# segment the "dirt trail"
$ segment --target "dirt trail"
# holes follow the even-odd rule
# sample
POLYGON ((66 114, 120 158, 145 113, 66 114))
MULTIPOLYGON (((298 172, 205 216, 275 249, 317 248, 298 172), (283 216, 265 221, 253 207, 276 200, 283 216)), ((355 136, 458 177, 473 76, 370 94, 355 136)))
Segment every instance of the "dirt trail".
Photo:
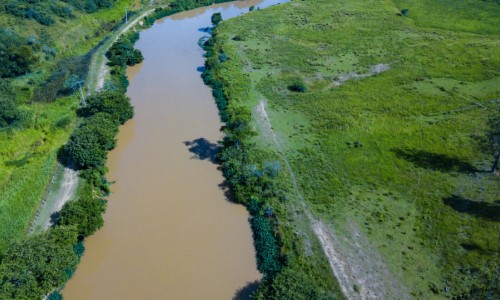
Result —
POLYGON ((313 231, 319 242, 344 295, 349 299, 404 299, 408 298, 406 291, 389 272, 384 262, 375 249, 353 222, 349 222, 348 234, 342 240, 334 234, 333 230, 311 214, 298 186, 296 176, 292 169, 288 159, 278 138, 272 127, 269 117, 265 108, 266 103, 263 99, 254 110, 261 135, 275 145, 285 165, 291 179, 294 190, 313 231))
MULTIPOLYGON (((97 82, 96 87, 96 91, 101 91, 104 86, 105 81, 105 77, 109 70, 107 64, 107 58, 104 57, 98 69, 99 69, 97 82)), ((116 36, 113 40, 113 43, 124 33, 130 29, 138 23, 145 17, 154 11, 154 9, 150 9, 134 19, 134 20, 128 23, 128 25, 123 28, 116 36)))
POLYGON ((369 69, 367 73, 363 74, 359 74, 355 72, 346 73, 339 76, 336 79, 330 86, 330 88, 333 88, 341 85, 347 81, 350 80, 356 79, 360 79, 372 76, 388 71, 391 67, 387 64, 378 64, 373 66, 369 69))
MULTIPOLYGON (((55 183, 54 179, 49 191, 29 229, 29 233, 37 232, 46 230, 52 225, 50 216, 54 213, 60 211, 66 202, 72 199, 76 192, 78 186, 79 180, 77 171, 67 167, 64 167, 62 178, 59 186, 54 186, 55 183)), ((104 86, 105 77, 109 70, 107 66, 107 58, 94 58, 90 68, 99 70, 95 87, 94 92, 100 92, 104 86)), ((113 40, 112 44, 124 33, 130 29, 143 19, 146 16, 154 11, 154 9, 150 9, 137 17, 120 30, 113 40)), ((88 94, 91 94, 92 90, 88 90, 88 94)), ((92 69, 88 72, 91 73, 92 69)))

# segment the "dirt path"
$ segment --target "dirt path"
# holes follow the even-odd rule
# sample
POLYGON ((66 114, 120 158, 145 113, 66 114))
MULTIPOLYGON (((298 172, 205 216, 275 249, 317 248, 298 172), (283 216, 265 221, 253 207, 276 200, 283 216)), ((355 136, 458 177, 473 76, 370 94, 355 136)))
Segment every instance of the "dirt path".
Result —
POLYGON ((346 73, 339 76, 336 79, 329 87, 329 88, 333 88, 341 85, 347 81, 349 80, 360 79, 372 76, 388 71, 391 67, 387 64, 378 64, 373 66, 369 69, 367 73, 363 74, 359 74, 355 72, 346 73))
POLYGON ((333 230, 322 221, 314 217, 308 208, 303 196, 300 192, 295 174, 276 134, 272 128, 270 119, 265 108, 266 103, 263 99, 254 110, 261 136, 275 145, 285 165, 291 179, 294 190, 313 231, 319 242, 344 295, 349 299, 404 299, 408 298, 406 291, 390 273, 385 263, 376 250, 353 222, 349 222, 348 234, 342 239, 334 234, 333 230))
MULTIPOLYGON (((106 74, 108 73, 109 69, 107 65, 107 61, 106 57, 104 57, 98 69, 99 69, 96 87, 96 91, 101 91, 104 86, 106 74)), ((130 29, 138 23, 145 17, 154 11, 154 9, 150 9, 137 17, 121 30, 116 36, 113 40, 113 43, 124 33, 130 29)))
MULTIPOLYGON (((48 193, 29 229, 29 233, 32 233, 44 231, 52 225, 51 220, 51 216, 52 214, 61 210, 65 203, 72 199, 76 193, 79 182, 78 173, 74 170, 65 166, 60 180, 53 180, 48 193), (55 185, 59 183, 56 187, 55 185)), ((101 91, 104 86, 106 74, 107 74, 109 70, 106 64, 108 60, 104 57, 94 57, 90 67, 90 74, 94 69, 99 70, 95 85, 88 83, 88 86, 95 86, 93 90, 88 90, 88 95, 92 93, 101 91)), ((147 15, 154 11, 154 9, 150 9, 137 17, 120 30, 108 45, 110 45, 116 41, 121 35, 130 29, 143 19, 147 15)), ((108 49, 103 49, 106 51, 99 51, 97 55, 102 55, 99 53, 105 53, 108 49)))

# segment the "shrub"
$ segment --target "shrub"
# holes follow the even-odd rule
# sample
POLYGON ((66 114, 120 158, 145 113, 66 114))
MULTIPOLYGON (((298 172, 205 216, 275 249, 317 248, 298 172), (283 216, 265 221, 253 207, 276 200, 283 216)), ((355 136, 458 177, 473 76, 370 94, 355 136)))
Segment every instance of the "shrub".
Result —
POLYGON ((267 276, 271 276, 278 272, 282 269, 282 264, 280 258, 280 252, 278 244, 273 232, 272 226, 270 220, 262 216, 260 215, 250 218, 250 222, 253 233, 255 247, 257 254, 257 265, 260 272, 267 276))
POLYGON ((130 98, 124 94, 120 92, 106 91, 90 97, 86 101, 86 107, 80 109, 80 114, 84 116, 91 116, 98 113, 106 113, 110 115, 112 119, 117 120, 121 124, 132 118, 134 114, 133 108, 130 102, 130 98))
POLYGON ((222 18, 221 13, 214 13, 211 17, 211 21, 214 26, 217 26, 221 21, 222 23, 222 18))
POLYGON ((141 52, 134 48, 134 44, 139 38, 139 32, 130 32, 121 36, 110 48, 106 54, 106 56, 109 60, 109 65, 112 66, 123 66, 123 67, 127 65, 132 66, 139 63, 143 61, 143 57, 141 52))
POLYGON ((103 166, 106 160, 107 152, 115 147, 116 142, 114 138, 118 131, 118 122, 111 119, 109 114, 103 113, 98 113, 84 120, 82 124, 74 131, 66 145, 64 147, 64 153, 67 159, 78 167, 86 169, 84 168, 103 166))
POLYGON ((66 203, 61 211, 60 210, 59 217, 58 226, 70 226, 72 225, 76 227, 79 235, 83 237, 88 237, 104 225, 103 214, 106 209, 106 201, 102 199, 92 197, 91 191, 87 191, 81 198, 66 203))
POLYGON ((1 259, 0 270, 0 299, 31 299, 36 295, 45 295, 62 285, 70 276, 74 270, 75 266, 78 261, 78 257, 73 248, 77 240, 77 232, 74 227, 62 227, 52 228, 42 234, 27 236, 24 240, 13 243, 1 259))
POLYGON ((304 84, 302 83, 294 83, 290 85, 289 84, 288 88, 290 91, 295 92, 302 92, 300 93, 306 92, 306 88, 304 84))

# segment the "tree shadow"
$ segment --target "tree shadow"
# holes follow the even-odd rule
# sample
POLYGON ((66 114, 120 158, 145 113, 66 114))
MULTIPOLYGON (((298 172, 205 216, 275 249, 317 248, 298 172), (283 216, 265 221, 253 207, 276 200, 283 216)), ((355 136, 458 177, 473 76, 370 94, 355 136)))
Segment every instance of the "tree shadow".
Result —
POLYGON ((188 150, 195 155, 191 157, 202 160, 207 160, 215 164, 218 163, 217 157, 216 157, 220 147, 217 143, 212 143, 204 138, 199 138, 192 141, 185 141, 184 144, 189 147, 188 150))
POLYGON ((24 157, 20 159, 9 160, 4 163, 5 166, 8 167, 12 166, 15 167, 21 167, 29 163, 30 161, 31 155, 24 155, 24 157))
POLYGON ((460 159, 443 154, 438 154, 425 151, 421 150, 409 149, 390 149, 398 158, 406 160, 410 162, 419 167, 444 172, 454 172, 471 173, 479 171, 473 166, 469 163, 461 160, 460 159))
POLYGON ((200 32, 211 33, 211 27, 200 27, 202 28, 198 28, 199 33, 200 32))
POLYGON ((201 73, 205 72, 206 68, 205 66, 200 66, 199 68, 198 66, 196 70, 201 73))
POLYGON ((58 211, 54 212, 50 215, 50 226, 53 227, 54 227, 59 223, 60 219, 61 215, 60 217, 60 212, 58 211))
POLYGON ((495 203, 479 202, 473 201, 462 197, 457 195, 452 195, 449 197, 443 198, 443 203, 451 207, 456 211, 461 213, 465 213, 481 218, 496 222, 500 221, 500 206, 496 200, 495 203))
POLYGON ((254 281, 252 282, 248 282, 245 286, 241 288, 236 291, 234 296, 233 296, 232 300, 245 300, 254 299, 250 296, 256 291, 259 286, 259 281, 254 281))

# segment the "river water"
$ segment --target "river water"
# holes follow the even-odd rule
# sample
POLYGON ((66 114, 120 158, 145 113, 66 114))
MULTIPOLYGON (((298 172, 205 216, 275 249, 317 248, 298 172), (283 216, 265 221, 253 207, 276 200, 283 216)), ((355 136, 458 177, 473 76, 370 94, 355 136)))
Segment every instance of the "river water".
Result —
POLYGON ((209 89, 203 84, 199 71, 204 63, 203 52, 197 44, 198 39, 206 34, 200 29, 210 26, 210 17, 215 12, 222 12, 223 20, 247 12, 249 6, 264 7, 281 2, 276 0, 229 2, 185 12, 160 20, 151 28, 142 32, 136 47, 141 50, 145 58, 143 63, 128 69, 130 84, 128 92, 135 108, 135 117, 120 128, 117 148, 110 153, 108 163, 110 179, 114 181, 103 228, 85 242, 86 251, 74 276, 62 291, 66 299, 232 299, 236 292, 262 277, 256 269, 255 255, 245 207, 229 203, 221 186, 224 177, 211 160, 217 142, 221 137, 218 113, 209 89))

